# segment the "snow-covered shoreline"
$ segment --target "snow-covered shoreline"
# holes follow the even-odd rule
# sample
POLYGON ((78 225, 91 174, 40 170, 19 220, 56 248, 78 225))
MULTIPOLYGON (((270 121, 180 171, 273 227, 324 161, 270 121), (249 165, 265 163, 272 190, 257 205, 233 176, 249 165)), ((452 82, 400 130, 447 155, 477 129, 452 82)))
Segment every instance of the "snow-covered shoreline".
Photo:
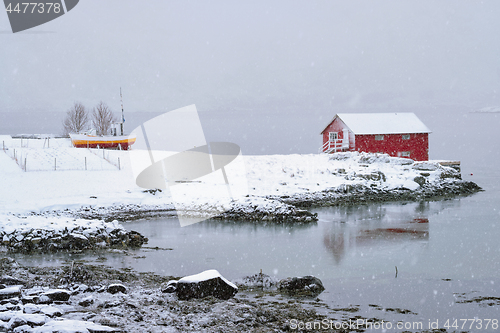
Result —
MULTIPOLYGON (((189 187, 174 205, 168 193, 158 190, 144 190, 136 185, 127 151, 93 151, 68 147, 68 142, 61 139, 51 143, 51 148, 36 147, 41 141, 29 142, 30 146, 13 148, 4 153, 0 151, 0 168, 4 174, 0 194, 0 235, 5 245, 11 246, 11 238, 26 238, 26 229, 41 230, 72 230, 79 227, 86 232, 77 233, 91 240, 99 234, 96 230, 110 228, 103 222, 122 221, 159 215, 240 220, 270 223, 309 223, 317 220, 316 216, 304 209, 311 206, 346 205, 380 201, 406 201, 427 200, 474 193, 481 190, 475 183, 462 181, 459 172, 436 161, 416 162, 409 159, 390 157, 385 154, 371 154, 354 152, 332 154, 243 156, 249 192, 247 196, 241 197, 229 203, 222 203, 213 198, 212 191, 226 190, 225 186, 204 179, 206 192, 189 187), (42 167, 47 160, 56 159, 67 171, 23 171, 13 158, 12 149, 17 149, 16 156, 24 155, 24 162, 31 157, 31 168, 42 167), (93 223, 101 226, 89 234, 88 227, 93 223), (67 226, 76 224, 73 229, 67 226), (23 230, 23 235, 16 234, 23 230)), ((27 236, 38 242, 39 234, 27 236)), ((102 240, 88 243, 103 245, 102 240)), ((116 223, 116 234, 122 227, 116 223)), ((45 232, 46 235, 53 236, 52 232, 45 232)))

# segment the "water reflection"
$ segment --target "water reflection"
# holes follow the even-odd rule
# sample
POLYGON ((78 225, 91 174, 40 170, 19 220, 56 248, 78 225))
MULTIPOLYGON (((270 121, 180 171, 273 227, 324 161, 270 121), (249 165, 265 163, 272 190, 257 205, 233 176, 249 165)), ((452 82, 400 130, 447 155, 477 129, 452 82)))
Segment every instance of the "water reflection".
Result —
POLYGON ((320 210, 321 222, 328 222, 323 229, 323 244, 333 256, 335 262, 338 266, 349 253, 363 251, 363 252, 372 251, 394 245, 406 245, 415 242, 422 244, 429 241, 429 215, 431 211, 429 202, 420 202, 418 203, 396 204, 374 204, 370 205, 332 208, 325 208, 320 210))
POLYGON ((413 241, 428 241, 429 235, 429 220, 425 218, 419 218, 411 221, 389 226, 385 226, 379 223, 370 223, 367 225, 347 226, 345 223, 333 224, 325 229, 325 233, 323 237, 323 243, 328 250, 332 253, 336 263, 339 264, 349 251, 357 249, 360 247, 366 247, 370 249, 385 245, 389 245, 383 243, 403 243, 413 241))

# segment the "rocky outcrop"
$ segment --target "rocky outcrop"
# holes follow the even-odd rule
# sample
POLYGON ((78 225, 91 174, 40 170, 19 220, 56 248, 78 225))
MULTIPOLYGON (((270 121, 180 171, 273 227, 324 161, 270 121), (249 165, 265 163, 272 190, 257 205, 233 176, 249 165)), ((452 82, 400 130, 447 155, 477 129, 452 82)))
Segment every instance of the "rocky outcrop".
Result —
POLYGON ((84 250, 108 247, 132 248, 139 247, 148 242, 148 239, 135 231, 128 231, 124 229, 116 222, 112 223, 103 223, 97 227, 90 228, 81 225, 70 229, 65 227, 63 230, 39 229, 30 228, 28 229, 18 229, 11 231, 0 231, 0 237, 3 241, 3 245, 7 247, 10 251, 27 253, 34 252, 52 252, 62 250, 84 250))
POLYGON ((437 183, 428 183, 424 177, 413 180, 420 185, 417 189, 413 190, 403 187, 389 189, 378 187, 367 186, 362 184, 349 185, 345 185, 318 192, 304 193, 291 196, 275 197, 271 197, 274 199, 279 199, 287 203, 301 207, 324 206, 338 206, 353 205, 374 202, 409 201, 431 200, 436 199, 470 195, 483 190, 473 182, 460 180, 453 178, 445 178, 437 183))
POLYGON ((317 222, 317 214, 299 208, 285 202, 279 198, 266 198, 251 197, 239 202, 233 202, 231 208, 217 216, 213 219, 226 219, 236 221, 244 220, 251 221, 281 223, 308 223, 317 222))

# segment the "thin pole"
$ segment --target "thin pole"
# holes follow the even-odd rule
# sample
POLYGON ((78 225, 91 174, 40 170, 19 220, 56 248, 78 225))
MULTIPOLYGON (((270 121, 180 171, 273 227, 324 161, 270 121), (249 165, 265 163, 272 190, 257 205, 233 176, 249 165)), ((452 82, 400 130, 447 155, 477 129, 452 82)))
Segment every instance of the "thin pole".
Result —
POLYGON ((24 165, 24 170, 26 173, 27 169, 27 159, 25 156, 24 165))
POLYGON ((124 134, 124 121, 125 123, 124 113, 123 104, 122 95, 121 86, 120 89, 120 97, 121 101, 122 115, 122 120, 120 124, 121 135, 123 136, 124 134))
POLYGON ((87 159, 85 156, 85 170, 87 170, 87 159))
POLYGON ((118 164, 119 170, 121 170, 120 159, 118 156, 118 164))
POLYGON ((56 158, 54 158, 54 171, 56 171, 56 158))

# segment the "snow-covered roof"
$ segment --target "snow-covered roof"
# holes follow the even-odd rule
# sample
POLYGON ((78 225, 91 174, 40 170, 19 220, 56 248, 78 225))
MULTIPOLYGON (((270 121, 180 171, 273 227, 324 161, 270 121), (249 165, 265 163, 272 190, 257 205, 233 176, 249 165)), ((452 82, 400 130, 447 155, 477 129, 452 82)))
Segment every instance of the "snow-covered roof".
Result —
MULTIPOLYGON (((396 134, 419 133, 429 133, 431 132, 427 126, 420 121, 414 113, 339 113, 331 120, 333 121, 338 116, 354 134, 396 134)), ((323 129, 322 134, 328 126, 323 129)))

